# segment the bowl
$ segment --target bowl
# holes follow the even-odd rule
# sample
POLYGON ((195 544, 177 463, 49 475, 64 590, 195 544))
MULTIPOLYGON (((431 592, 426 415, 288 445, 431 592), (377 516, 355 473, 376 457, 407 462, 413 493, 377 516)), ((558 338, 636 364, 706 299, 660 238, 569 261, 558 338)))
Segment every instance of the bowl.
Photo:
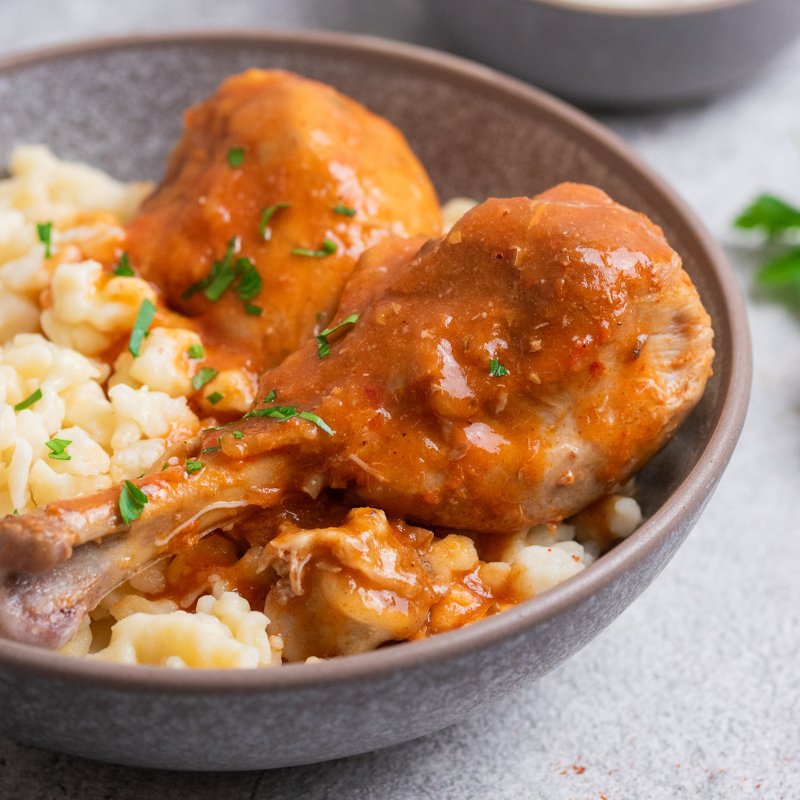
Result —
POLYGON ((123 178, 156 178, 179 131, 181 110, 210 92, 226 75, 250 66, 287 68, 328 82, 393 120, 408 136, 443 197, 533 194, 562 179, 598 183, 619 201, 645 212, 665 228, 696 284, 715 325, 716 370, 703 399, 672 442, 641 474, 639 498, 648 518, 638 531, 585 571, 556 588, 491 619, 431 639, 322 663, 290 665, 268 670, 196 671, 124 666, 77 659, 7 641, 0 641, 0 732, 21 741, 72 754, 124 764, 191 770, 244 770, 314 762, 377 749, 445 727, 482 705, 542 676, 585 645, 633 601, 663 568, 694 524, 727 464, 743 423, 749 393, 751 358, 746 317, 740 290, 720 250, 681 201, 611 133, 556 99, 490 70, 441 53, 375 39, 327 34, 194 34, 95 42, 11 59, 0 64, 0 159, 6 160, 14 142, 46 142, 61 156, 86 160, 123 178))
POLYGON ((526 79, 572 101, 589 106, 616 107, 651 106, 699 100, 741 85, 793 40, 800 31, 800 3, 791 0, 576 0, 430 0, 431 9, 460 52, 526 79))

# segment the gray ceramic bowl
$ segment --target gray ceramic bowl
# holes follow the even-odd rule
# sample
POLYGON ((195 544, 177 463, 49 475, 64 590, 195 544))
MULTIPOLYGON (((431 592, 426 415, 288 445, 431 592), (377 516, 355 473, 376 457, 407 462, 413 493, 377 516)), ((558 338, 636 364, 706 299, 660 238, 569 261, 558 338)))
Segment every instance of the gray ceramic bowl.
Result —
POLYGON ((649 0, 650 8, 621 8, 618 3, 601 0, 430 0, 432 9, 451 37, 456 47, 465 54, 505 70, 583 105, 612 107, 651 106, 701 99, 740 85, 800 34, 800 2, 796 0, 696 0, 692 5, 675 5, 674 0, 649 0))
POLYGON ((48 748, 119 763, 181 769, 236 770, 313 762, 380 748, 448 726, 473 709, 547 673, 591 640, 653 580, 686 536, 707 501, 730 456, 743 422, 752 372, 744 302, 722 254, 680 200, 610 133, 561 103, 516 81, 447 55, 383 41, 331 35, 259 34, 132 40, 87 45, 16 59, 0 65, 0 159, 5 160, 14 142, 47 141, 60 155, 87 160, 122 177, 156 177, 179 129, 181 109, 207 94, 224 76, 250 66, 285 67, 329 82, 397 122, 422 158, 443 197, 531 194, 564 179, 593 182, 661 224, 684 259, 715 322, 717 355, 714 376, 701 403, 674 440, 641 476, 641 499, 648 519, 639 531, 584 572, 546 594, 494 618, 433 639, 330 662, 259 671, 182 671, 118 666, 70 658, 0 640, 0 733, 48 748))

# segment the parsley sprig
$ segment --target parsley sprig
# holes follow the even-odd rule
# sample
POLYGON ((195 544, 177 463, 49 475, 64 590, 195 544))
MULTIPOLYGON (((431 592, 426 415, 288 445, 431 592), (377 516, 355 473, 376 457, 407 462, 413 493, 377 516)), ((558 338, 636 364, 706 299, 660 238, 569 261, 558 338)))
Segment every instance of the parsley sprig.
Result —
POLYGON ((322 330, 316 337, 317 348, 319 357, 324 359, 330 352, 330 337, 340 331, 344 328, 355 324, 360 316, 357 312, 350 315, 341 322, 334 326, 322 330))
POLYGON ((800 209, 772 195, 762 193, 735 220, 735 226, 741 229, 758 230, 764 233, 777 249, 771 248, 772 254, 762 265, 757 274, 756 279, 759 284, 768 289, 779 289, 794 288, 800 291, 800 246, 790 243, 792 239, 800 234, 800 209))
POLYGON ((112 269, 114 276, 133 277, 135 274, 133 268, 130 266, 129 257, 127 253, 123 251, 121 254, 117 263, 112 269))

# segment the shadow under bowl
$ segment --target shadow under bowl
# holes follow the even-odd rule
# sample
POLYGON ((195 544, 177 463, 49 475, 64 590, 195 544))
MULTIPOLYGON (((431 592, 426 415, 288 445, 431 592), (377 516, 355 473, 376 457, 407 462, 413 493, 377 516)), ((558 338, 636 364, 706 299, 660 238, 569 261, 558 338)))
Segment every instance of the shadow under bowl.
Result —
POLYGON ((68 753, 124 764, 191 770, 244 770, 314 762, 377 749, 443 728, 479 706, 547 673, 595 637, 653 580, 688 534, 724 470, 744 422, 752 364, 746 317, 740 292, 721 252, 684 204, 611 133, 562 103, 519 82, 451 56, 373 39, 327 34, 195 34, 98 42, 16 58, 0 65, 0 161, 5 162, 14 143, 44 142, 63 157, 85 160, 121 178, 158 178, 166 155, 179 134, 182 109, 210 93, 225 76, 248 67, 281 67, 328 82, 396 122, 424 162, 443 198, 530 195, 563 180, 592 182, 663 226, 697 286, 715 325, 716 370, 702 401, 668 447, 640 474, 641 497, 647 520, 637 532, 581 574, 537 598, 496 617, 432 639, 314 665, 288 665, 271 670, 189 671, 123 666, 78 659, 0 640, 0 732, 19 740, 68 753))

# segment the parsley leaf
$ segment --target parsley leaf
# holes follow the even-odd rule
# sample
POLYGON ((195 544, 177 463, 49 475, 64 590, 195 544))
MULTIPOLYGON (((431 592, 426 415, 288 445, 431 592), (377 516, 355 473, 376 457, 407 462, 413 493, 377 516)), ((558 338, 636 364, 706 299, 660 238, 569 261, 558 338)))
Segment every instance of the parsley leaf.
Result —
POLYGON ((225 397, 221 392, 215 391, 207 396, 206 399, 210 404, 215 405, 221 401, 225 397))
POLYGON ((292 248, 291 253, 290 254, 316 258, 322 258, 337 252, 337 247, 336 243, 329 239, 324 239, 319 249, 315 250, 299 247, 292 248))
POLYGON ((738 217, 735 221, 735 226, 742 229, 762 229, 771 239, 791 229, 800 229, 800 209, 795 207, 772 195, 762 194, 755 199, 738 217))
POLYGON ((341 322, 334 326, 323 330, 316 336, 316 340, 318 351, 319 358, 325 358, 330 352, 330 346, 329 337, 336 333, 345 327, 353 325, 356 323, 360 316, 357 312, 350 315, 341 322))
POLYGON ((201 450, 201 454, 208 454, 217 452, 221 450, 221 445, 215 445, 217 446, 206 447, 201 450))
POLYGON ((51 222, 38 223, 36 224, 38 240, 45 245, 45 258, 50 258, 52 254, 52 231, 53 223, 51 222))
POLYGON ((234 439, 240 440, 244 438, 244 433, 240 430, 235 430, 232 435, 234 439))
POLYGON ((129 261, 129 257, 127 253, 123 251, 116 265, 112 269, 113 274, 116 276, 120 276, 131 277, 135 275, 134 271, 130 265, 129 261))
POLYGON ((197 360, 204 358, 205 352, 202 344, 194 343, 188 348, 187 353, 190 359, 197 360))
POLYGON ((496 359, 491 359, 490 362, 489 372, 490 376, 497 377, 502 377, 510 374, 508 369, 504 366, 496 359))
POLYGON ((48 455, 49 458, 56 460, 61 460, 66 461, 71 460, 71 456, 66 451, 67 446, 71 444, 72 440, 67 440, 55 438, 45 443, 45 446, 51 451, 48 455))
POLYGON ((14 406, 14 411, 20 411, 30 407, 43 397, 42 390, 39 388, 26 398, 14 406))
POLYGON ((149 299, 145 299, 141 305, 132 331, 130 337, 128 348, 129 352, 135 357, 139 357, 142 343, 155 316, 155 306, 149 299))
POLYGON ((235 237, 228 241, 227 249, 222 261, 215 261, 210 272, 210 280, 208 285, 203 290, 205 297, 212 302, 216 302, 229 287, 236 277, 236 272, 233 266, 233 258, 234 252, 237 246, 238 241, 235 237))
POLYGON ((245 303, 243 307, 246 314, 253 316, 259 316, 263 314, 264 309, 260 306, 253 304, 249 303, 245 303))
POLYGON ((139 519, 148 500, 144 492, 129 480, 126 480, 121 490, 119 500, 119 512, 125 524, 129 525, 134 521, 139 519))
POLYGON ((229 165, 233 168, 237 168, 241 166, 245 159, 245 148, 240 146, 231 148, 228 150, 226 158, 229 165))
POLYGON ((218 374, 218 370, 210 367, 202 367, 192 378, 191 383, 194 389, 198 391, 209 382, 218 374))
POLYGON ((338 204, 333 207, 332 211, 337 214, 349 217, 355 216, 356 212, 354 208, 346 206, 342 204, 338 204))
POLYGON ((265 397, 262 402, 267 403, 273 402, 277 397, 277 391, 273 388, 265 397))
POLYGON ((273 215, 280 210, 291 208, 291 203, 287 202, 280 202, 267 207, 262 210, 259 222, 259 231, 263 239, 268 240, 271 238, 271 230, 267 227, 273 215))
POLYGON ((194 474, 202 470, 205 465, 202 461, 195 459, 189 458, 186 462, 185 467, 188 474, 194 474))
POLYGON ((758 282, 764 287, 782 287, 793 284, 800 285, 800 248, 793 248, 769 260, 762 266, 757 275, 758 282))

